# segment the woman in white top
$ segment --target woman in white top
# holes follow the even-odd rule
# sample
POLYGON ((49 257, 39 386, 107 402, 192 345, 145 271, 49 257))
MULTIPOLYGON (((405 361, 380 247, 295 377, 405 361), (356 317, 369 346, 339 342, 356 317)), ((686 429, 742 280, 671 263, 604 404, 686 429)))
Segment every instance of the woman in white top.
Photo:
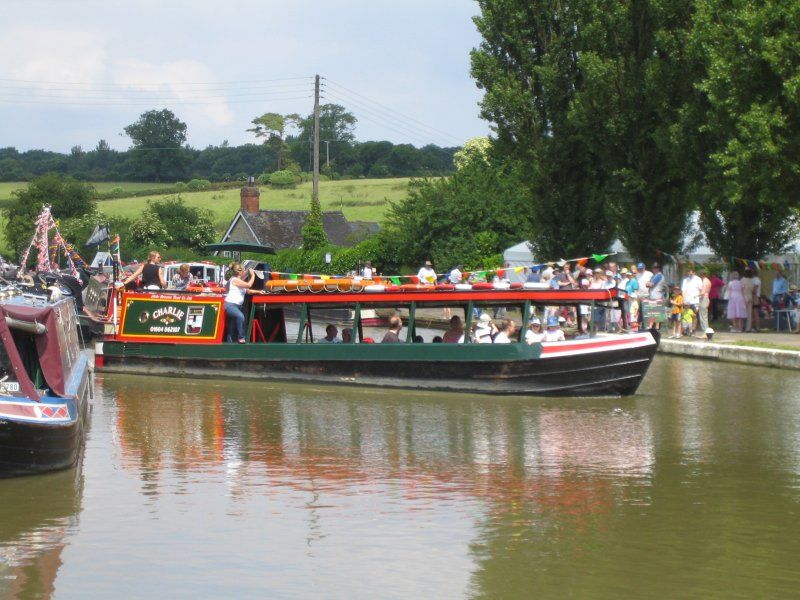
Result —
POLYGON ((226 337, 226 342, 233 342, 235 339, 239 343, 246 343, 244 327, 245 317, 242 308, 244 302, 247 289, 251 288, 255 279, 255 272, 250 268, 247 280, 242 278, 243 268, 239 263, 235 262, 230 264, 230 269, 232 276, 229 282, 229 290, 225 298, 224 305, 227 320, 226 337))

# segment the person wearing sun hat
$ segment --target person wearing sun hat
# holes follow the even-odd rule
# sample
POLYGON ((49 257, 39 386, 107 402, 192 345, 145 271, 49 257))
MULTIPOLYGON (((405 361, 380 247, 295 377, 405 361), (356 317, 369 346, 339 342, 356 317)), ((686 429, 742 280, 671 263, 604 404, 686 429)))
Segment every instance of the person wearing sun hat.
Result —
POLYGON ((423 266, 419 270, 417 276, 419 284, 428 285, 435 284, 437 279, 437 275, 433 268, 432 262, 430 260, 426 260, 423 266))
POLYGON ((547 317, 547 329, 544 336, 544 341, 549 342, 565 341, 565 336, 563 331, 559 325, 558 317, 552 316, 547 317))
POLYGON ((499 331, 492 321, 492 319, 488 313, 481 313, 474 331, 473 338, 474 343, 492 343, 494 335, 499 331))
POLYGON ((529 323, 529 328, 525 334, 524 340, 529 346, 535 343, 544 341, 545 334, 542 328, 541 320, 537 317, 533 317, 529 323))

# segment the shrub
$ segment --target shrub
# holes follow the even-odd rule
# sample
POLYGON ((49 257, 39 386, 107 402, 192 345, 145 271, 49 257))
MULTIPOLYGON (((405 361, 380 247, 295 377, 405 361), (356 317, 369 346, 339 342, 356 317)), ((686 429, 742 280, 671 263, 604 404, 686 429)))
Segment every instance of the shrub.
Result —
POLYGON ((280 171, 276 171, 269 176, 269 182, 272 186, 286 188, 295 187, 296 182, 294 173, 287 170, 280 171))
POLYGON ((188 185, 184 182, 180 181, 176 183, 174 187, 176 192, 180 193, 188 190, 188 185))
POLYGON ((207 189, 211 183, 208 179, 193 179, 188 182, 187 186, 189 190, 194 191, 199 191, 207 189))

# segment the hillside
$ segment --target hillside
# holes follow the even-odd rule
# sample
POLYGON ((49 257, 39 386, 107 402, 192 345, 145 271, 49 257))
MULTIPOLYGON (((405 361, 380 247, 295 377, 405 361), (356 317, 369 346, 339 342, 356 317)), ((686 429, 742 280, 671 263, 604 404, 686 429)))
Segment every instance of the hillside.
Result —
MULTIPOLYGON (((390 203, 406 197, 409 178, 392 178, 388 179, 366 179, 320 182, 320 200, 323 210, 342 210, 349 220, 382 221, 390 203)), ((237 189, 196 192, 185 192, 180 195, 187 205, 207 208, 212 211, 215 228, 221 235, 240 205, 239 193, 237 189)), ((261 186, 261 209, 307 210, 312 191, 312 183, 299 184, 295 189, 277 189, 261 186)), ((105 214, 135 219, 146 207, 148 200, 163 199, 164 195, 143 196, 98 201, 98 209, 105 214)), ((94 184, 99 191, 106 192, 118 186, 131 191, 153 188, 153 184, 127 183, 104 183, 94 184)), ((0 183, 0 201, 9 198, 12 190, 24 187, 24 183, 0 183)), ((0 248, 5 246, 5 220, 0 217, 0 248)))

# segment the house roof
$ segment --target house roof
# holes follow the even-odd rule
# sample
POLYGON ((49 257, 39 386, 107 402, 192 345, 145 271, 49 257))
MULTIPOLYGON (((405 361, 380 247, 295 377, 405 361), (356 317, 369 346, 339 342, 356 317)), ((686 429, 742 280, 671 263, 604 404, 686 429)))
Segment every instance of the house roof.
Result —
MULTIPOLYGON (((234 218, 221 241, 226 242, 233 241, 252 242, 279 250, 287 248, 296 248, 302 246, 302 230, 308 215, 308 211, 263 210, 253 213, 240 210, 234 218), (240 218, 252 235, 253 239, 234 239, 234 228, 240 218)), ((341 211, 327 211, 322 213, 323 228, 330 242, 338 246, 352 246, 357 240, 366 237, 360 232, 373 233, 378 226, 373 223, 357 222, 349 223, 341 211)))

